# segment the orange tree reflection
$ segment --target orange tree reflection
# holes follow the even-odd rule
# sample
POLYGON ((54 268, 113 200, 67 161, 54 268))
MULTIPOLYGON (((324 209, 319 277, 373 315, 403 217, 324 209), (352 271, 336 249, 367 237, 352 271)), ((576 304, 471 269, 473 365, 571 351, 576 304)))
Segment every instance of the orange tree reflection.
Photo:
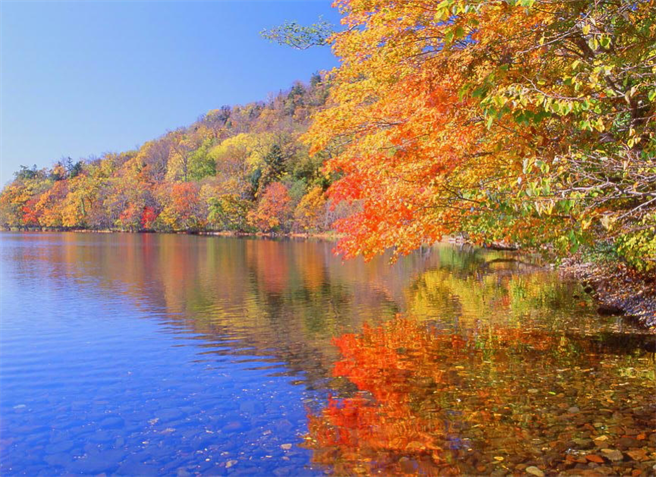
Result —
POLYGON ((305 445, 314 450, 314 462, 331 466, 337 475, 375 474, 380 475, 416 474, 421 475, 488 474, 495 470, 522 471, 529 466, 569 469, 588 464, 589 442, 604 432, 611 441, 630 430, 617 424, 624 421, 635 427, 644 414, 640 409, 623 408, 606 414, 597 410, 609 408, 608 395, 637 402, 652 385, 653 373, 646 361, 634 356, 598 353, 594 343, 582 337, 518 328, 479 327, 457 333, 401 317, 392 321, 377 327, 365 326, 360 334, 346 334, 334 340, 342 356, 332 371, 336 378, 349 381, 357 389, 344 395, 331 397, 323 411, 309 414, 309 432, 305 445), (620 370, 629 363, 636 371, 630 394, 620 370))

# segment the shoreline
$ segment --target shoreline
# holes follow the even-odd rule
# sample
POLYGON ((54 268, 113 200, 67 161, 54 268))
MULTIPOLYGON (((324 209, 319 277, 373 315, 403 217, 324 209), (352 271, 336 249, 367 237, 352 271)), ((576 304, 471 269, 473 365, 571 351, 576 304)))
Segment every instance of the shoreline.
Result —
POLYGON ((564 260, 557 270, 561 278, 578 282, 583 286, 583 290, 591 296, 598 305, 597 312, 602 315, 611 316, 620 316, 625 320, 651 333, 656 335, 656 277, 644 275, 630 269, 621 263, 600 264, 582 260, 577 255, 564 260))
POLYGON ((332 231, 325 232, 309 233, 292 232, 286 233, 273 232, 269 233, 259 232, 216 231, 165 231, 143 230, 132 231, 128 230, 98 229, 48 228, 22 228, 0 227, 0 232, 29 233, 63 233, 112 234, 162 234, 185 235, 222 236, 223 237, 250 237, 273 238, 310 238, 330 240, 338 240, 342 235, 332 231))

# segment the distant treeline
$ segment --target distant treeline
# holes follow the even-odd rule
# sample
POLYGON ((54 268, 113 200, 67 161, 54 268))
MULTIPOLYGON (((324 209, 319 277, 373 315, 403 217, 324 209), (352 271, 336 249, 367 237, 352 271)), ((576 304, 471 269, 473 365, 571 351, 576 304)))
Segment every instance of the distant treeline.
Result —
POLYGON ((75 161, 70 158, 61 159, 50 168, 22 167, 0 195, 0 227, 22 229, 72 229, 173 232, 224 231, 244 232, 313 233, 329 230, 335 219, 350 211, 332 208, 324 194, 333 179, 321 173, 321 167, 330 152, 309 156, 307 147, 299 138, 308 128, 311 114, 324 107, 328 97, 328 84, 316 73, 308 84, 296 83, 287 91, 281 92, 267 101, 250 103, 244 106, 226 106, 210 111, 191 126, 175 130, 142 145, 139 149, 120 153, 107 153, 98 158, 87 158, 75 161))

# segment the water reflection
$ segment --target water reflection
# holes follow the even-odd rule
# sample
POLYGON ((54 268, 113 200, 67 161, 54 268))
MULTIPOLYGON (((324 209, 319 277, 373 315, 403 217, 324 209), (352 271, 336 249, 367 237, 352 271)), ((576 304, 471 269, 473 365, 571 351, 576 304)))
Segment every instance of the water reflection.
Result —
POLYGON ((95 293, 118 295, 150 314, 156 309, 171 328, 197 332, 206 349, 201 359, 210 360, 212 355, 237 352, 273 354, 288 362, 292 372, 304 372, 309 379, 327 374, 324 364, 336 356, 330 338, 341 332, 358 329, 365 321, 380 322, 393 316, 403 305, 403 291, 420 270, 439 265, 439 256, 410 257, 391 269, 385 259, 368 264, 357 262, 343 263, 332 255, 333 244, 326 242, 258 240, 189 236, 148 235, 31 234, 13 238, 5 237, 5 241, 20 242, 10 258, 19 267, 24 267, 16 277, 24 283, 39 282, 51 288, 63 287, 70 281, 97 286, 95 293))
MULTIPOLYGON (((0 234, 2 308, 0 372, 3 452, 0 465, 3 475, 117 474, 122 475, 277 475, 375 473, 486 473, 497 470, 520 472, 533 464, 577 469, 585 455, 569 441, 601 436, 599 423, 607 429, 609 450, 621 434, 628 453, 654 444, 645 412, 652 408, 653 375, 645 359, 650 345, 643 336, 622 331, 614 319, 597 317, 578 288, 560 283, 555 275, 512 260, 510 255, 444 245, 423 250, 390 267, 385 258, 367 264, 334 258, 330 242, 258 240, 174 235, 0 234), (609 397, 625 407, 615 408, 601 398, 609 397), (590 425, 588 437, 578 429, 590 425)), ((648 451, 642 464, 655 458, 648 451)), ((600 454, 593 439, 592 455, 600 454)), ((614 464, 602 453, 603 464, 614 464)))
POLYGON ((643 351, 650 338, 637 338, 632 349, 614 339, 592 340, 584 335, 567 332, 551 333, 524 326, 503 327, 488 323, 454 332, 432 324, 399 317, 378 327, 365 326, 361 333, 343 335, 334 340, 342 359, 334 364, 333 376, 353 383, 358 391, 331 396, 325 409, 310 414, 310 432, 305 445, 314 450, 314 462, 330 466, 338 475, 372 474, 383 475, 417 474, 424 475, 524 474, 529 467, 535 475, 548 470, 578 475, 587 470, 600 475, 619 474, 648 475, 652 470, 654 455, 655 404, 653 355, 643 351))

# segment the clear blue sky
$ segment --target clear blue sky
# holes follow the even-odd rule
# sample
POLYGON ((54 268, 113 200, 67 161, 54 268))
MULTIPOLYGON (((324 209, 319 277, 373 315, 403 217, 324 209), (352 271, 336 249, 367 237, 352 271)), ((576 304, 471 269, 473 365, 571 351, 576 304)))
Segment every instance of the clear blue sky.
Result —
POLYGON ((142 1, 88 2, 77 1, 65 2, 2 1, 0 5, 0 102, 2 126, 0 133, 0 186, 4 185, 21 165, 48 166, 65 155, 74 159, 131 149, 172 129, 192 123, 203 113, 226 104, 240 104, 265 99, 268 93, 288 88, 297 79, 307 81, 313 72, 337 66, 328 47, 299 51, 269 43, 258 35, 260 30, 291 20, 312 24, 320 15, 336 25, 339 21, 338 11, 330 7, 330 1, 305 1, 265 1, 157 2, 142 1))

